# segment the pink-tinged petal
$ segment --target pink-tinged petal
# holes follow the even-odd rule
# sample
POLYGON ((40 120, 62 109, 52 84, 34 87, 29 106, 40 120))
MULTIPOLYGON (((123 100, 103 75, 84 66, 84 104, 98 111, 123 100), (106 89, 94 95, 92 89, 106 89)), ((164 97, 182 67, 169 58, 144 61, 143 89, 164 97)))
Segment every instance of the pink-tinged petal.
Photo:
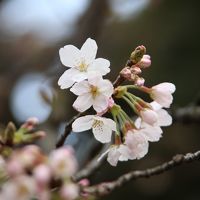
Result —
POLYGON ((102 58, 98 58, 96 59, 89 65, 88 70, 89 71, 93 71, 98 72, 103 76, 110 72, 110 67, 109 69, 110 65, 110 61, 107 60, 102 58))
POLYGON ((102 123, 97 124, 99 125, 93 126, 92 130, 95 138, 95 139, 102 143, 107 143, 111 141, 112 131, 110 128, 102 123))
POLYGON ((86 64, 90 64, 95 58, 96 57, 97 49, 98 48, 95 40, 94 40, 90 38, 88 38, 85 42, 81 48, 80 53, 81 51, 81 57, 84 58, 84 59, 86 63, 86 64))
POLYGON ((143 157, 147 154, 148 150, 148 146, 149 146, 148 142, 146 138, 140 130, 135 130, 137 131, 128 131, 128 132, 125 138, 125 143, 132 152, 132 153, 136 159, 139 159, 143 157))
POLYGON ((126 161, 130 159, 131 160, 135 159, 135 157, 129 148, 125 145, 120 145, 118 149, 118 150, 120 153, 121 154, 119 158, 119 161, 126 161))
POLYGON ((79 96, 78 96, 73 105, 73 106, 77 111, 82 112, 83 112, 90 108, 92 105, 93 100, 91 94, 87 93, 79 96))
POLYGON ((161 108, 158 112, 157 110, 158 116, 158 125, 161 126, 170 126, 172 123, 172 118, 168 113, 166 110, 162 109, 161 108))
POLYGON ((94 122, 93 117, 95 116, 91 115, 85 115, 87 116, 80 117, 75 120, 72 125, 72 130, 75 132, 80 132, 88 130, 92 128, 93 120, 94 122))
POLYGON ((153 96, 152 96, 155 101, 159 104, 166 108, 169 108, 173 100, 173 96, 169 93, 165 93, 161 94, 161 93, 158 94, 154 93, 153 96))
POLYGON ((74 67, 78 65, 79 62, 80 64, 80 56, 81 58, 80 50, 74 46, 72 45, 67 45, 65 46, 59 50, 59 53, 62 64, 68 67, 74 67))
POLYGON ((81 81, 81 82, 74 84, 72 88, 69 90, 72 92, 76 95, 81 95, 85 93, 89 93, 90 91, 90 86, 88 82, 89 81, 81 81))
POLYGON ((105 95, 99 94, 101 95, 97 95, 93 100, 93 107, 96 112, 99 113, 105 110, 108 106, 108 99, 105 95))
POLYGON ((158 119, 158 116, 156 112, 150 109, 145 109, 141 111, 140 114, 141 117, 143 121, 151 125, 152 125, 156 123, 158 119))
POLYGON ((110 97, 111 97, 114 91, 114 89, 112 83, 108 80, 101 80, 103 81, 98 81, 97 85, 99 89, 99 91, 105 95, 105 96, 110 97))
POLYGON ((59 85, 61 89, 66 89, 70 87, 74 84, 75 81, 72 80, 72 76, 74 73, 74 69, 72 68, 70 69, 65 71, 59 79, 58 81, 58 85, 59 85))
POLYGON ((120 152, 119 152, 117 147, 111 147, 110 151, 108 153, 107 161, 111 164, 109 165, 116 166, 117 165, 120 155, 121 155, 120 152))
POLYGON ((159 126, 149 126, 148 124, 144 124, 142 125, 146 127, 142 129, 142 131, 147 140, 151 142, 155 142, 159 141, 162 136, 163 131, 162 130, 159 126))
POLYGON ((175 92, 176 88, 174 84, 173 83, 165 82, 163 83, 161 83, 157 85, 152 87, 152 89, 155 89, 160 91, 167 92, 171 93, 171 94, 175 92))
POLYGON ((161 109, 163 107, 155 101, 154 101, 150 103, 151 106, 154 111, 157 111, 161 109))

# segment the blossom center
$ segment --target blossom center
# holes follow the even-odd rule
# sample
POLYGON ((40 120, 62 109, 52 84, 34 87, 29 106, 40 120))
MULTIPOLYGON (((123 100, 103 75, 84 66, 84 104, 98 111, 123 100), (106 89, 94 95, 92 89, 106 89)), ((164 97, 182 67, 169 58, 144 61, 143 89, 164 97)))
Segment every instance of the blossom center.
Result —
POLYGON ((93 121, 92 127, 98 129, 102 130, 102 126, 104 125, 103 121, 98 120, 94 120, 94 123, 93 121))
POLYGON ((95 98, 99 92, 98 89, 98 87, 96 86, 91 85, 90 88, 91 90, 90 91, 92 95, 93 98, 95 98))
POLYGON ((88 67, 88 65, 84 62, 86 61, 81 61, 81 62, 78 67, 80 72, 86 72, 88 67))

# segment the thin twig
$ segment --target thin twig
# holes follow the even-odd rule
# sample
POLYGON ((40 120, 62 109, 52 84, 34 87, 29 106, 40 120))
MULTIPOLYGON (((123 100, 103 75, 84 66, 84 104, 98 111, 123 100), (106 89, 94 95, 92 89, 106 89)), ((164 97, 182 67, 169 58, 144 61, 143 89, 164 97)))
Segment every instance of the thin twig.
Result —
POLYGON ((104 145, 100 152, 90 161, 88 165, 78 172, 73 178, 74 181, 77 182, 84 178, 88 178, 95 172, 96 172, 99 168, 104 162, 106 158, 106 157, 105 155, 102 159, 98 161, 99 158, 102 154, 103 153, 109 148, 110 144, 105 144, 107 145, 104 145))
POLYGON ((113 181, 109 182, 107 182, 92 186, 83 188, 82 191, 91 195, 100 196, 106 195, 110 193, 114 190, 120 187, 121 187, 130 181, 135 180, 141 178, 148 178, 152 176, 160 174, 172 169, 185 163, 189 163, 195 161, 200 160, 200 150, 194 153, 188 153, 184 155, 180 154, 179 154, 175 156, 169 161, 162 164, 149 169, 143 170, 132 171, 121 176, 117 179, 113 181))
POLYGON ((64 133, 61 135, 56 144, 56 148, 58 148, 62 146, 64 144, 65 140, 70 133, 72 129, 71 126, 74 121, 79 117, 85 113, 78 113, 78 114, 71 118, 66 124, 64 133))

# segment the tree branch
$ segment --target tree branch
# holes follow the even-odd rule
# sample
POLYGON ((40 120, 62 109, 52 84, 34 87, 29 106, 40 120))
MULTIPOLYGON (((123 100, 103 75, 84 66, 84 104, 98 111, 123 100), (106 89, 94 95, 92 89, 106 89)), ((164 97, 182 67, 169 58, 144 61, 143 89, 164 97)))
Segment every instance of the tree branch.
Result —
POLYGON ((88 178, 97 171, 104 162, 106 158, 106 156, 105 156, 100 160, 98 161, 99 158, 102 153, 103 153, 109 148, 110 144, 105 144, 107 145, 104 145, 100 152, 90 161, 88 165, 78 172, 73 178, 74 181, 77 182, 84 178, 88 178))
POLYGON ((178 154, 172 158, 173 159, 169 161, 162 164, 149 169, 143 170, 132 171, 119 177, 118 179, 110 182, 107 182, 92 186, 82 188, 82 191, 88 194, 97 196, 101 196, 106 195, 110 193, 114 190, 120 187, 121 187, 130 181, 135 180, 141 178, 148 178, 155 175, 161 174, 185 163, 190 163, 194 161, 200 160, 200 150, 194 153, 188 153, 184 155, 180 154, 178 154))
POLYGON ((200 121, 200 106, 192 105, 190 105, 185 107, 179 108, 175 108, 177 109, 172 110, 172 115, 175 122, 193 123, 199 123, 200 121))
POLYGON ((74 121, 79 117, 85 113, 83 112, 84 113, 79 113, 70 119, 66 124, 64 132, 60 137, 56 143, 56 148, 58 148, 62 146, 63 146, 63 145, 65 141, 65 140, 70 133, 72 129, 71 126, 74 121))

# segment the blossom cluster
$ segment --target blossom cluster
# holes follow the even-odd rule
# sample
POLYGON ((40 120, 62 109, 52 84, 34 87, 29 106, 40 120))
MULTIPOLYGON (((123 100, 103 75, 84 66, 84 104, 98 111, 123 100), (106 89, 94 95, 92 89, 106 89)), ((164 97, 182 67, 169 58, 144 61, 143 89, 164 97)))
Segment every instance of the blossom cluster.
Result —
POLYGON ((63 65, 70 68, 65 71, 58 81, 58 85, 63 89, 70 88, 71 92, 78 96, 72 106, 79 112, 84 112, 92 107, 96 114, 92 115, 87 115, 80 117, 73 122, 72 129, 75 132, 80 132, 91 129, 94 135, 95 139, 102 143, 111 143, 110 147, 101 157, 107 155, 107 160, 112 166, 116 166, 119 161, 123 161, 139 159, 145 156, 148 152, 149 142, 157 142, 162 136, 162 126, 169 126, 172 122, 172 118, 164 108, 169 108, 173 100, 172 92, 175 93, 175 85, 167 82, 161 83, 152 87, 144 86, 145 80, 140 75, 143 69, 148 68, 151 64, 151 60, 150 56, 146 54, 146 48, 142 46, 137 47, 131 54, 129 59, 125 67, 121 71, 118 78, 118 82, 113 84, 108 80, 103 77, 110 72, 110 62, 102 58, 96 58, 97 50, 97 45, 95 40, 88 38, 80 50, 72 45, 68 45, 60 49, 60 58, 63 65), (127 112, 120 106, 116 103, 115 99, 120 99, 130 106, 133 112, 137 117, 134 119, 128 116, 127 112), (153 102, 147 102, 135 95, 129 90, 138 90, 148 94, 153 102), (121 85, 124 80, 129 81, 130 85, 121 85), (103 116, 108 113, 111 113, 113 119, 103 116))
POLYGON ((77 163, 73 153, 73 150, 69 147, 65 147, 52 151, 49 156, 44 155, 38 146, 34 145, 28 145, 14 151, 8 158, 0 156, 0 180, 2 184, 0 192, 0 199, 11 200, 18 199, 22 200, 33 199, 43 200, 58 199, 64 199, 71 200, 76 199, 79 195, 79 186, 71 181, 71 176, 73 176, 77 169, 77 163))

